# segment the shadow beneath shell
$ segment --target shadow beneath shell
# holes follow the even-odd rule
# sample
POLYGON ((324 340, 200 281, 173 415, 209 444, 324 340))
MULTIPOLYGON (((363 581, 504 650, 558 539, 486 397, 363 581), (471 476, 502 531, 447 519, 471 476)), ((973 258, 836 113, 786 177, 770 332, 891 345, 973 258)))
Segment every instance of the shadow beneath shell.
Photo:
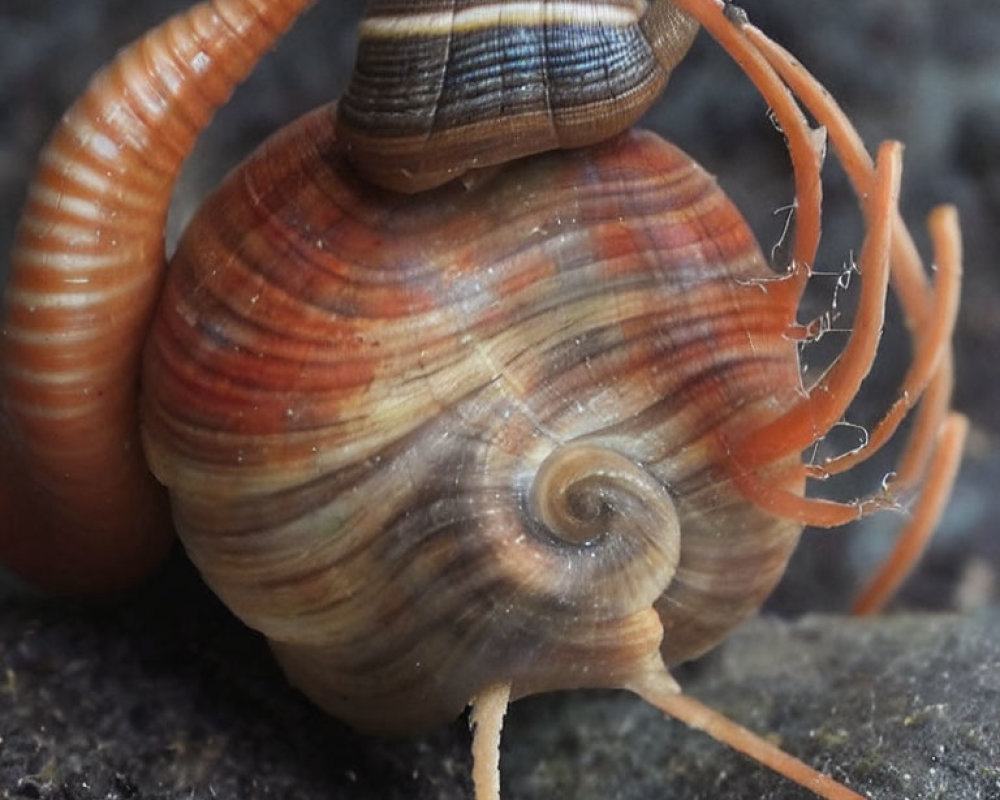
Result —
POLYGON ((230 798, 285 797, 337 800, 364 798, 446 800, 471 797, 469 734, 463 721, 427 737, 403 741, 386 741, 360 735, 319 711, 287 684, 263 640, 236 620, 211 593, 180 553, 161 573, 138 589, 94 603, 60 600, 6 599, 0 607, 0 788, 28 798, 230 798))

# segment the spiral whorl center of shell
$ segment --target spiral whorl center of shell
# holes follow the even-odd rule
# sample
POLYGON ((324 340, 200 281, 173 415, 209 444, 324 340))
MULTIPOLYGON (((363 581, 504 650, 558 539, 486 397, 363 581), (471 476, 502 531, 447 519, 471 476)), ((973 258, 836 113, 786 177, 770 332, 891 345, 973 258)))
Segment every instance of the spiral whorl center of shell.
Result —
MULTIPOLYGON (((612 573, 612 585, 649 586, 649 597, 630 597, 631 610, 620 606, 617 613, 639 610, 657 598, 670 582, 676 568, 680 551, 680 530, 673 503, 666 488, 640 465, 609 448, 586 444, 570 444, 556 449, 540 465, 531 490, 531 513, 555 542, 575 548, 592 566, 583 573, 600 570, 612 573)), ((594 608, 602 604, 595 598, 594 608)), ((598 573, 587 578, 599 579, 598 573)))

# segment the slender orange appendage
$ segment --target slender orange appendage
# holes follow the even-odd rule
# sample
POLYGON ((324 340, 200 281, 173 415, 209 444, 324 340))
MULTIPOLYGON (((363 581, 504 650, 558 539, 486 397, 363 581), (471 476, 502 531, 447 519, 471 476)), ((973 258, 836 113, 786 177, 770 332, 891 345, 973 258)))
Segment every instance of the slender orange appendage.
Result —
MULTIPOLYGON (((754 26, 747 24, 740 29, 744 37, 775 69, 787 85, 820 124, 826 128, 832 145, 856 193, 864 193, 873 169, 873 162, 861 138, 846 115, 826 89, 787 51, 754 26)), ((928 279, 923 269, 922 261, 906 225, 900 217, 894 226, 892 254, 894 289, 904 306, 913 310, 913 318, 921 323, 925 322, 929 311, 928 279)))
MULTIPOLYGON (((873 363, 883 311, 877 305, 874 293, 863 293, 852 339, 836 363, 813 389, 805 402, 775 422, 728 448, 743 468, 735 480, 750 499, 774 513, 816 526, 834 527, 881 509, 895 507, 894 495, 912 487, 923 472, 941 424, 948 410, 950 381, 937 380, 937 391, 923 401, 891 491, 884 490, 848 503, 805 497, 776 487, 797 477, 820 477, 841 472, 871 456, 888 440, 928 387, 940 362, 951 359, 947 354, 956 314, 961 273, 960 239, 955 211, 947 207, 936 209, 928 220, 940 273, 934 291, 930 290, 921 260, 897 209, 893 206, 890 245, 891 283, 902 303, 915 343, 915 356, 896 400, 876 427, 866 446, 820 467, 803 467, 794 474, 755 474, 754 467, 763 467, 818 440, 837 422, 873 363)), ((752 25, 726 20, 721 5, 708 1, 709 11, 697 0, 680 0, 679 5, 700 20, 741 65, 756 64, 745 52, 750 48, 767 62, 828 132, 833 147, 860 197, 867 197, 872 183, 874 164, 849 120, 826 91, 795 59, 752 25)), ((773 92, 761 81, 754 80, 770 104, 773 92)), ((866 217, 879 208, 877 203, 866 204, 866 217)), ((871 278, 862 260, 864 278, 871 278)))
POLYGON ((143 341, 158 292, 164 263, 163 232, 173 183, 187 154, 215 111, 311 0, 213 0, 175 16, 120 53, 67 112, 45 149, 19 226, 3 300, 0 357, 0 561, 35 584, 60 591, 105 591, 126 585, 153 569, 168 549, 172 533, 164 492, 148 472, 140 447, 138 412, 138 367, 143 341))
POLYGON ((734 445, 737 461, 745 468, 764 466, 792 453, 800 452, 827 433, 843 416, 874 363, 882 330, 890 269, 889 259, 892 227, 898 195, 901 166, 901 145, 887 142, 880 150, 880 164, 886 160, 887 166, 877 168, 872 194, 865 205, 869 228, 859 259, 859 271, 862 277, 862 289, 851 335, 842 353, 802 400, 775 420, 755 430, 734 445), (885 168, 891 170, 892 185, 882 179, 885 168))
POLYGON ((689 696, 678 692, 671 692, 654 687, 647 690, 637 690, 644 700, 670 716, 695 729, 703 731, 719 742, 723 743, 803 787, 808 789, 825 800, 866 800, 863 796, 783 751, 757 734, 737 724, 718 712, 689 696))
MULTIPOLYGON (((941 225, 934 218, 949 213, 938 209, 931 216, 932 235, 935 239, 936 259, 939 266, 947 262, 955 265, 955 269, 942 269, 934 292, 930 291, 922 263, 907 229, 898 216, 892 233, 892 284, 907 313, 907 321, 916 341, 917 354, 900 391, 900 397, 885 421, 874 430, 866 452, 873 452, 885 442, 915 403, 928 380, 934 364, 947 347, 954 324, 960 279, 960 253, 941 255, 942 248, 957 247, 957 234, 935 233, 935 229, 950 227, 957 231, 957 220, 941 225)), ((748 59, 740 54, 749 45, 761 55, 829 133, 831 142, 857 192, 864 195, 870 183, 873 164, 860 138, 840 108, 821 85, 788 53, 752 25, 727 26, 716 23, 710 30, 741 64, 748 59)), ((862 453, 844 456, 843 466, 833 466, 831 471, 842 471, 864 459, 862 453)), ((771 103, 771 94, 762 89, 766 99, 771 103)))
POLYGON ((786 279, 768 284, 768 291, 775 298, 775 302, 790 309, 792 323, 817 253, 821 229, 822 184, 821 175, 825 143, 810 127, 793 95, 774 69, 754 48, 750 47, 735 24, 724 16, 722 4, 709 0, 678 0, 675 5, 697 19, 740 67, 765 99, 785 137, 795 179, 795 229, 792 250, 792 272, 786 279))
MULTIPOLYGON (((865 199, 870 189, 874 166, 852 126, 825 90, 796 62, 751 25, 727 19, 722 3, 682 0, 677 4, 702 24, 743 68, 770 106, 782 107, 787 101, 788 88, 795 92, 821 125, 826 127, 835 151, 844 164, 859 196, 865 199), (808 76, 792 84, 787 74, 795 70, 808 76), (799 87, 808 80, 812 82, 807 98, 800 95, 799 87), (781 90, 775 89, 773 79, 776 74, 781 90), (772 45, 767 51, 760 40, 772 45)), ((772 463, 784 456, 804 449, 823 435, 839 420, 857 389, 831 380, 827 381, 838 389, 835 393, 814 390, 802 404, 740 444, 740 459, 746 468, 772 463)), ((859 341, 852 354, 843 353, 836 368, 842 374, 867 373, 875 356, 865 359, 859 341)), ((791 152, 794 144, 810 135, 801 115, 784 112, 776 115, 785 130, 791 152)), ((905 280, 904 302, 915 284, 921 307, 927 299, 921 285, 926 286, 918 256, 916 265, 909 264, 906 275, 902 267, 892 266, 905 280)), ((796 188, 808 187, 820 181, 819 165, 802 156, 793 162, 797 169, 796 188)), ((893 255, 916 253, 900 220, 893 228, 903 228, 903 234, 892 231, 893 255)), ((871 335, 874 319, 859 309, 858 317, 871 335)), ((862 203, 867 217, 871 203, 862 203)), ((811 222, 806 218, 806 230, 811 230, 811 222)), ((816 218, 818 238, 818 207, 816 218)))
MULTIPOLYGON (((885 605, 920 558, 951 491, 967 423, 958 414, 949 414, 953 369, 950 345, 958 308, 961 277, 961 238, 957 213, 953 206, 935 208, 928 220, 937 271, 933 292, 910 233, 899 218, 893 228, 891 285, 900 300, 914 343, 914 357, 893 404, 876 424, 864 446, 824 464, 813 472, 813 476, 840 474, 875 454, 892 436, 919 399, 921 405, 894 480, 883 495, 905 494, 927 474, 911 521, 901 531, 892 553, 855 602, 855 613, 873 613, 885 605)), ((827 130, 855 190, 861 192, 871 168, 871 159, 850 121, 826 91, 793 56, 749 24, 743 32, 827 130)), ((877 494, 848 507, 860 515, 866 514, 865 501, 878 505, 877 494)))
MULTIPOLYGON (((933 210, 927 222, 934 249, 934 263, 937 269, 930 314, 925 324, 919 317, 921 309, 911 309, 904 304, 903 309, 915 340, 914 356, 895 401, 870 432, 867 442, 858 449, 826 462, 819 469, 826 475, 840 474, 870 457, 888 441, 917 401, 924 393, 943 360, 949 359, 950 346, 958 312, 962 269, 961 236, 956 209, 950 206, 942 206, 933 210)), ((944 397, 945 408, 936 419, 939 424, 944 418, 950 397, 944 397)), ((917 425, 935 427, 933 417, 917 425)), ((922 408, 932 406, 924 399, 922 408)))
MULTIPOLYGON (((830 474, 839 473, 858 463, 878 449, 887 441, 920 396, 936 364, 949 347, 957 313, 961 275, 961 239, 956 210, 949 206, 943 206, 931 212, 928 225, 933 242, 935 263, 938 269, 934 290, 930 289, 924 266, 905 224, 899 218, 894 226, 892 252, 892 287, 902 303, 908 326, 915 340, 914 359, 900 389, 900 396, 873 431, 865 447, 827 463, 822 467, 830 474)), ((745 33, 820 122, 827 127, 849 178, 858 192, 866 183, 873 164, 859 137, 842 111, 824 89, 790 54, 753 26, 746 26, 745 33)))
POLYGON ((942 426, 951 412, 950 403, 954 384, 953 357, 948 353, 930 383, 921 400, 921 404, 906 447, 898 460, 896 471, 891 481, 891 488, 906 492, 919 483, 927 469, 933 455, 942 426))
POLYGON ((798 469, 794 475, 783 473, 769 475, 770 480, 764 481, 750 475, 738 477, 736 482, 750 499, 775 513, 817 527, 830 528, 839 526, 881 510, 900 509, 898 498, 903 498, 920 485, 925 471, 933 458, 937 439, 950 410, 950 400, 953 382, 951 357, 949 352, 923 395, 916 420, 894 475, 879 491, 846 503, 816 498, 807 498, 775 487, 800 475, 798 469))
POLYGON ((842 414, 870 369, 881 333, 889 269, 889 255, 892 225, 899 190, 901 170, 901 147, 896 143, 888 143, 880 149, 869 213, 870 229, 861 252, 860 269, 864 281, 855 330, 843 354, 811 390, 808 399, 780 418, 781 426, 771 424, 759 429, 734 445, 732 479, 746 497, 759 506, 780 516, 800 521, 806 524, 841 525, 863 512, 856 505, 846 506, 829 501, 806 498, 781 488, 773 475, 758 473, 755 468, 774 459, 771 442, 777 439, 779 449, 785 449, 785 436, 793 439, 792 451, 801 451, 803 438, 807 444, 821 437, 842 414))
MULTIPOLYGON (((853 332, 845 351, 800 405, 771 427, 735 444, 735 455, 742 466, 734 479, 750 500, 778 515, 831 528, 893 504, 892 496, 923 481, 911 522, 902 530, 893 553, 859 599, 856 614, 880 608, 919 558, 952 490, 967 426, 965 419, 948 411, 953 378, 950 344, 957 309, 962 257, 956 213, 951 208, 936 209, 929 221, 939 275, 932 292, 917 250, 895 204, 898 187, 898 153, 880 149, 878 174, 857 132, 826 90, 789 54, 737 15, 729 19, 724 4, 712 0, 675 0, 680 8, 696 18, 749 74, 769 104, 784 103, 789 88, 827 131, 832 145, 860 198, 869 228, 861 271, 865 282, 853 332), (892 488, 848 503, 806 498, 776 487, 819 475, 803 465, 784 475, 754 471, 804 448, 825 435, 845 411, 871 367, 881 330, 887 277, 901 302, 914 343, 914 358, 896 401, 877 424, 865 448, 826 463, 828 475, 841 472, 873 455, 888 440, 919 399, 921 404, 892 488), (786 86, 775 92, 770 75, 758 65, 762 56, 786 86), (879 196, 865 202, 873 188, 879 196)), ((640 693, 652 704, 768 766, 827 800, 861 800, 861 796, 794 758, 691 698, 656 689, 640 693)), ((794 157, 797 192, 819 179, 819 168, 802 156, 794 157)), ((799 126, 800 116, 783 112, 779 116, 791 143, 802 137, 789 134, 788 121, 799 126)), ((807 218, 803 241, 811 240, 811 224, 807 218)))
POLYGON ((939 443, 910 520, 900 533, 891 552, 879 570, 857 596, 852 611, 856 615, 869 615, 881 611, 912 571, 920 559, 943 513, 957 477, 968 428, 968 419, 958 414, 951 414, 942 427, 939 443))
MULTIPOLYGON (((911 387, 904 386, 899 397, 876 428, 887 439, 893 432, 907 411, 920 399, 918 414, 892 483, 879 491, 849 503, 841 503, 815 498, 806 498, 777 488, 783 476, 772 476, 766 481, 751 475, 742 476, 736 480, 749 498, 777 514, 819 527, 835 527, 879 510, 897 507, 894 497, 904 495, 918 485, 930 459, 941 427, 949 412, 952 385, 951 358, 947 347, 956 312, 961 271, 960 235, 955 210, 948 206, 935 209, 928 222, 934 242, 939 274, 936 305, 946 317, 940 324, 931 323, 930 336, 948 335, 947 341, 926 341, 923 351, 925 364, 911 367, 907 375, 911 387), (927 382, 920 373, 934 365, 935 359, 937 363, 934 378, 927 382)), ((853 465, 874 454, 884 442, 880 439, 841 458, 853 465)), ((804 468, 813 477, 827 470, 825 465, 819 468, 804 468)), ((844 471, 837 461, 837 468, 828 471, 831 475, 844 471)), ((901 535, 907 537, 906 528, 901 535)))
POLYGON ((500 800, 500 777, 499 773, 500 741, 504 717, 510 700, 511 683, 504 683, 485 688, 471 703, 470 725, 473 729, 473 770, 472 774, 476 800, 500 800))

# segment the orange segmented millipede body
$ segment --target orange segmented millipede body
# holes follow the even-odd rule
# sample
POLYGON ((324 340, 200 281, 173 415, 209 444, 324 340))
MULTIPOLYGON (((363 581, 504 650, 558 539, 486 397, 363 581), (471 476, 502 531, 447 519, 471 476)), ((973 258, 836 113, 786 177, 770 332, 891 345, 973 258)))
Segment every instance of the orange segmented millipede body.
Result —
POLYGON ((75 591, 124 585, 148 571, 165 553, 171 530, 163 493, 146 468, 138 437, 137 376, 143 339, 162 278, 164 227, 174 178, 201 129, 281 32, 309 3, 302 1, 277 3, 226 2, 200 6, 168 22, 129 48, 98 76, 60 123, 43 155, 18 230, 4 302, 1 360, 3 388, 3 491, 0 508, 9 523, 0 542, 3 562, 41 584, 75 591))
POLYGON ((200 126, 306 3, 218 0, 165 23, 120 56, 70 112, 47 150, 22 223, 5 298, 2 359, 5 528, 0 555, 28 577, 67 589, 121 584, 156 560, 166 538, 159 484, 166 486, 177 531, 209 584, 242 619, 266 635, 291 680, 323 707, 363 729, 398 732, 435 726, 474 704, 477 799, 497 798, 496 743, 508 699, 566 687, 624 687, 832 799, 858 796, 680 693, 667 669, 711 647, 759 605, 780 576, 804 524, 833 526, 892 504, 901 491, 922 490, 896 552, 861 603, 872 609, 904 574, 949 492, 966 426, 949 411, 952 336, 960 269, 956 214, 941 208, 930 218, 938 275, 932 287, 896 210, 901 148, 884 144, 874 164, 844 116, 806 72, 732 8, 710 0, 640 3, 373 3, 364 27, 358 73, 342 107, 319 108, 274 136, 214 193, 186 232, 160 292, 163 223, 173 179, 200 126), (625 132, 639 111, 618 103, 624 83, 574 93, 551 82, 577 41, 581 72, 605 74, 582 43, 598 39, 634 67, 639 104, 647 103, 690 43, 696 19, 736 58, 767 99, 786 135, 796 178, 798 217, 789 273, 774 275, 735 208, 690 158, 652 134, 625 132), (858 261, 863 284, 853 332, 839 358, 812 386, 803 387, 797 355, 799 299, 819 240, 821 150, 794 97, 821 123, 856 190, 869 228, 858 261), (800 454, 839 422, 874 360, 889 285, 899 296, 913 332, 913 360, 897 396, 863 448, 818 467, 803 465, 800 454), (806 481, 848 469, 878 450, 920 400, 894 484, 848 504, 804 497, 806 481), (545 153, 581 138, 513 136, 510 164, 497 164, 502 131, 552 130, 604 111, 597 144, 545 153), (420 77, 412 91, 368 91, 392 78, 420 77), (447 154, 463 132, 471 142, 450 162, 447 154), (481 54, 503 51, 500 68, 485 67, 481 54), (515 59, 495 42, 521 42, 515 59))

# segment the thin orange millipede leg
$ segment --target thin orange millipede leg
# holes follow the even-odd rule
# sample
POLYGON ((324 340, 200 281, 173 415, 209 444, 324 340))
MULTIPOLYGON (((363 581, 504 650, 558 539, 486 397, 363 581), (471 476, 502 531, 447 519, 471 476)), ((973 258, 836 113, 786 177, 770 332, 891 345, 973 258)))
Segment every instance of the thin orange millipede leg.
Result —
MULTIPOLYGON (((888 143, 880 148, 869 217, 870 229, 861 252, 861 271, 866 281, 858 311, 859 321, 844 354, 811 390, 809 399, 818 398, 815 405, 804 403, 796 405, 794 437, 805 426, 812 426, 807 432, 811 442, 823 435, 836 419, 828 421, 828 415, 842 406, 846 407, 842 392, 849 392, 848 403, 867 373, 880 336, 887 283, 891 231, 899 187, 901 164, 901 147, 896 143, 888 143), (810 416, 814 408, 821 417, 817 421, 810 416)), ((735 444, 733 480, 748 499, 777 515, 810 524, 836 526, 851 520, 865 510, 856 506, 809 498, 776 487, 767 474, 760 476, 753 468, 759 464, 760 453, 751 447, 757 443, 757 433, 761 430, 769 431, 771 436, 779 436, 772 424, 749 435, 750 447, 742 440, 735 444)))
MULTIPOLYGON (((961 276, 961 240, 956 210, 949 206, 942 206, 933 211, 927 221, 935 251, 934 262, 937 266, 937 271, 930 314, 925 326, 910 318, 910 310, 904 304, 904 310, 911 325, 919 328, 913 333, 916 340, 914 357, 901 386, 898 397, 871 431, 867 441, 862 447, 826 462, 819 469, 825 476, 844 472, 877 452, 890 438, 925 390, 942 361, 947 358, 958 310, 961 276)), ((944 416, 945 408, 938 419, 939 424, 944 416)))
MULTIPOLYGON (((920 343, 926 339, 927 347, 920 347, 909 377, 901 391, 901 403, 891 416, 876 432, 875 443, 886 440, 919 394, 948 339, 952 325, 950 307, 957 302, 958 275, 950 275, 939 290, 943 296, 932 298, 920 258, 904 225, 900 221, 894 226, 892 250, 893 287, 908 311, 908 323, 920 343), (924 325, 933 325, 934 330, 924 331, 924 325)), ((752 25, 742 23, 739 27, 745 36, 789 85, 829 133, 832 142, 858 192, 865 192, 872 168, 872 163, 860 139, 847 118, 828 94, 794 58, 752 25)), ((732 25, 716 24, 710 30, 731 53, 740 51, 745 44, 732 25)), ((765 93, 765 97, 771 102, 771 96, 765 93)))
POLYGON ((770 64, 743 40, 733 23, 723 15, 723 5, 712 0, 679 0, 675 4, 699 21, 723 47, 740 67, 765 99, 785 136, 794 174, 796 221, 792 252, 792 274, 783 280, 769 283, 768 292, 781 298, 789 308, 796 309, 815 259, 820 238, 822 194, 821 169, 825 144, 810 127, 793 95, 770 64))
MULTIPOLYGON (((916 422, 892 485, 892 491, 905 490, 920 479, 926 464, 931 463, 921 495, 910 522, 900 532, 892 553, 855 602, 855 613, 873 613, 884 605, 920 558, 954 481, 967 422, 957 414, 948 414, 953 369, 949 346, 957 312, 961 267, 961 241, 956 210, 946 206, 934 210, 928 219, 937 271, 933 293, 929 288, 926 274, 909 232, 900 219, 894 228, 892 252, 892 285, 900 299, 914 342, 914 357, 896 400, 873 429, 865 446, 820 466, 819 473, 829 475, 842 472, 871 456, 886 443, 926 388, 916 422)), ((744 32, 822 124, 828 125, 850 179, 856 188, 862 185, 871 162, 862 142, 839 107, 817 81, 790 54, 751 25, 744 32)))
MULTIPOLYGON (((952 208, 936 209, 929 221, 940 276, 932 293, 920 259, 897 210, 892 210, 891 256, 892 285, 901 300, 915 343, 915 357, 900 390, 899 397, 880 421, 865 447, 818 467, 801 467, 802 474, 815 478, 837 473, 868 457, 881 447, 921 396, 946 353, 957 309, 961 259, 957 218, 952 208)), ((742 18, 727 19, 718 3, 679 2, 700 21, 742 65, 754 62, 743 53, 748 48, 759 51, 828 132, 832 143, 860 197, 865 195, 870 185, 873 164, 853 126, 822 86, 786 52, 742 18)), ((893 506, 889 495, 883 491, 847 504, 803 497, 772 487, 788 475, 768 475, 769 483, 745 473, 736 478, 748 496, 770 510, 810 524, 832 527, 879 509, 893 506)), ((800 410, 800 434, 811 433, 803 443, 788 435, 787 416, 735 445, 737 457, 746 471, 801 448, 824 435, 828 429, 800 410), (783 434, 771 438, 771 427, 783 434)), ((923 403, 893 488, 896 492, 908 488, 919 479, 946 411, 948 391, 936 391, 937 400, 923 403)), ((865 358, 854 362, 845 353, 813 390, 821 404, 834 408, 828 393, 817 393, 824 385, 841 387, 833 370, 844 370, 862 379, 870 366, 865 358)), ((871 318, 860 307, 857 316, 872 334, 871 318)), ((756 81, 770 103, 772 95, 756 81)), ((853 391, 843 393, 845 398, 853 397, 853 391)))
MULTIPOLYGON (((935 366, 949 346, 957 312, 961 272, 961 243, 956 211, 944 205, 931 213, 928 224, 934 245, 934 258, 938 269, 934 292, 930 290, 922 262, 904 224, 899 219, 894 227, 892 254, 892 288, 900 298, 908 325, 916 341, 914 359, 903 382, 898 399, 872 432, 865 447, 822 465, 830 475, 848 469, 881 447, 891 436, 926 386, 935 366)), ((808 72, 790 55, 753 26, 746 26, 746 35, 760 50, 821 123, 827 126, 850 179, 859 192, 872 163, 859 138, 838 106, 808 72)))
POLYGON ((213 0, 195 6, 158 26, 125 50, 97 76, 63 118, 43 152, 16 238, 10 277, 4 292, 0 365, 0 560, 37 584, 64 591, 107 590, 127 584, 151 569, 166 552, 172 533, 163 490, 150 476, 141 451, 138 424, 138 368, 143 339, 159 289, 164 262, 163 231, 175 177, 198 135, 230 93, 312 0, 213 0))
POLYGON ((932 457, 941 428, 950 413, 950 400, 954 384, 953 361, 949 352, 929 385, 921 401, 920 410, 905 449, 898 460, 895 474, 892 480, 893 487, 898 485, 903 491, 920 481, 932 457))
POLYGON ((912 518, 898 536, 893 549, 879 570, 857 596, 852 611, 855 615, 869 615, 881 610, 915 566, 924 551, 932 533, 942 515, 957 475, 968 426, 966 418, 958 414, 950 414, 942 427, 937 447, 919 499, 912 511, 912 518))
MULTIPOLYGON (((770 424, 754 432, 734 446, 738 448, 738 459, 747 468, 772 463, 784 456, 803 449, 827 432, 841 417, 873 361, 880 327, 874 324, 883 314, 882 308, 875 310, 870 286, 867 305, 863 292, 862 301, 863 308, 858 311, 854 334, 845 351, 825 378, 826 385, 817 387, 801 402, 770 424)), ((722 4, 697 0, 680 0, 678 6, 697 18, 744 69, 759 71, 756 61, 761 55, 760 50, 751 44, 743 31, 753 28, 744 19, 728 19, 722 4)), ((862 146, 865 159, 860 170, 854 170, 858 178, 855 188, 861 199, 867 196, 871 181, 871 162, 862 146)), ((852 129, 850 137, 831 129, 830 136, 839 157, 855 157, 854 151, 840 152, 846 140, 857 138, 852 129)), ((778 96, 758 80, 758 87, 769 104, 778 96)), ((845 118, 821 121, 851 126, 845 118)), ((873 205, 862 201, 866 217, 873 212, 873 205)), ((833 103, 827 94, 824 102, 833 103)), ((810 111, 819 118, 816 110, 810 107, 810 111)))
POLYGON ((865 800, 865 798, 827 775, 821 773, 772 744, 760 736, 737 724, 718 712, 689 696, 657 685, 634 690, 647 702, 692 728, 703 731, 718 741, 727 745, 827 800, 865 800))
MULTIPOLYGON (((847 504, 801 496, 774 487, 781 481, 772 475, 768 483, 744 475, 741 485, 748 494, 772 509, 779 509, 802 522, 822 527, 834 527, 877 509, 893 507, 892 497, 909 491, 920 481, 933 451, 939 430, 948 413, 952 386, 951 352, 945 349, 933 377, 923 393, 915 422, 891 484, 881 491, 847 504)), ((958 290, 957 283, 960 278, 960 237, 956 214, 953 208, 945 206, 937 209, 931 214, 929 227, 934 240, 940 276, 950 276, 942 282, 942 298, 958 290)), ((824 468, 802 467, 810 477, 823 476, 824 468)), ((912 404, 917 400, 905 396, 896 402, 912 404)), ((865 453, 870 456, 875 452, 869 448, 865 453)))
POLYGON ((481 692, 471 703, 470 725, 473 729, 473 780, 476 800, 500 800, 499 751, 502 727, 510 697, 511 685, 509 682, 491 686, 481 692))
MULTIPOLYGON (((870 229, 858 263, 863 283, 851 335, 842 353, 802 400, 768 424, 756 429, 734 445, 739 462, 747 469, 769 464, 791 453, 800 452, 828 432, 843 416, 873 364, 882 330, 889 275, 891 232, 898 192, 896 187, 890 195, 877 190, 864 206, 870 229)), ((892 160, 898 177, 901 147, 898 143, 888 143, 897 152, 892 160)))
MULTIPOLYGON (((856 192, 863 192, 873 167, 872 159, 859 135, 844 112, 821 84, 786 50, 769 38, 755 26, 748 24, 741 28, 747 40, 764 56, 803 104, 826 129, 843 167, 856 192)), ((913 316, 920 324, 926 321, 930 303, 927 277, 923 269, 922 261, 907 227, 901 220, 894 226, 893 247, 894 288, 904 306, 914 310, 913 316)))

